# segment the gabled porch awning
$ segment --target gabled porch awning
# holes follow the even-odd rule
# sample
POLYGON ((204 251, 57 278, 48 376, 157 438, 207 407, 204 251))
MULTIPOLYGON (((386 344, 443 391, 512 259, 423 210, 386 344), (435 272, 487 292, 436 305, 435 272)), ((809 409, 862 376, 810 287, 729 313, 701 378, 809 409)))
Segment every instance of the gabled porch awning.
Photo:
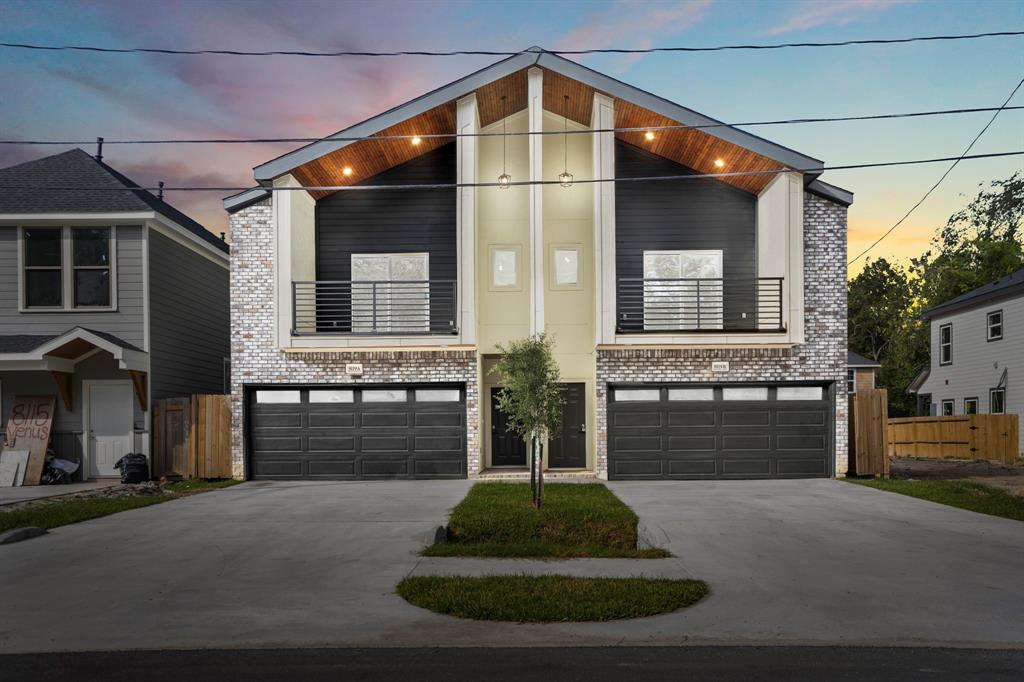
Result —
POLYGON ((25 370, 38 370, 72 372, 76 363, 97 350, 107 351, 116 360, 120 369, 131 371, 146 371, 148 365, 146 352, 114 335, 81 327, 76 327, 58 335, 0 335, 0 371, 25 370))

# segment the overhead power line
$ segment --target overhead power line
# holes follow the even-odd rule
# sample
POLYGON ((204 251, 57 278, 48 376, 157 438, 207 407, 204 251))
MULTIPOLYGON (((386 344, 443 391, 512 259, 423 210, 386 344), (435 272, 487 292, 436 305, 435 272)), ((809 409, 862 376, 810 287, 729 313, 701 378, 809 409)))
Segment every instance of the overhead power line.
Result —
POLYGON ((869 252, 895 230, 931 195, 962 160, 969 158, 977 158, 977 156, 972 157, 966 156, 978 141, 988 130, 1002 111, 1006 109, 1009 103, 1018 91, 1024 84, 1024 78, 1022 78, 1009 94, 1002 106, 995 111, 990 119, 966 147, 961 155, 952 160, 953 162, 939 178, 911 208, 891 227, 869 246, 848 262, 848 266, 853 264, 869 252))
POLYGON ((423 50, 375 51, 358 51, 350 50, 328 51, 280 50, 252 51, 217 49, 197 49, 193 50, 149 47, 118 48, 95 45, 76 45, 0 42, 0 47, 15 49, 46 51, 71 51, 120 54, 141 53, 171 55, 277 56, 326 57, 389 57, 412 56, 490 56, 509 57, 529 53, 563 55, 670 53, 677 52, 708 52, 738 50, 772 50, 788 48, 816 48, 867 45, 883 45, 921 42, 970 40, 984 38, 1017 36, 1024 35, 1024 31, 1000 31, 987 33, 940 35, 882 39, 866 39, 825 42, 801 42, 766 44, 741 44, 710 46, 676 46, 645 48, 600 48, 569 50, 549 50, 538 48, 516 51, 472 50, 433 51, 423 50))
MULTIPOLYGON (((54 191, 140 191, 233 192, 241 193, 252 190, 283 191, 345 191, 412 190, 501 187, 514 186, 561 185, 560 179, 547 180, 514 181, 506 185, 493 182, 411 184, 381 185, 319 185, 251 187, 217 186, 109 187, 94 187, 78 185, 11 185, 0 186, 0 191, 25 190, 54 191)), ((1019 150, 953 157, 949 157, 839 165, 820 168, 792 169, 794 168, 652 176, 581 179, 574 180, 573 184, 648 182, 675 180, 717 179, 748 176, 775 175, 782 173, 805 173, 916 165, 958 160, 998 158, 1024 155, 1024 150, 1019 150)))
MULTIPOLYGON (((340 141, 353 142, 371 139, 376 140, 451 139, 465 137, 485 137, 589 134, 627 132, 653 132, 675 130, 701 130, 728 127, 734 128, 743 127, 882 120, 1002 111, 1021 110, 1024 106, 1006 107, 982 107, 834 117, 817 117, 731 123, 717 123, 692 125, 678 124, 641 127, 641 126, 572 130, 459 133, 439 133, 384 135, 310 137, 228 138, 129 139, 113 140, 104 138, 103 145, 213 144, 296 143, 310 143, 324 141, 340 141)), ((75 146, 93 144, 94 140, 0 140, 0 145, 30 145, 75 146)))

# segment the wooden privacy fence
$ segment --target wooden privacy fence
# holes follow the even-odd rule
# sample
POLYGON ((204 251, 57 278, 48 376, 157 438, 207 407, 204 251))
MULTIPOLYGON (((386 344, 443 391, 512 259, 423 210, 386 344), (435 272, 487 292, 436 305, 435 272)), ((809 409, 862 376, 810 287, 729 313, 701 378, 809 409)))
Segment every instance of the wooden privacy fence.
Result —
POLYGON ((888 420, 887 403, 887 391, 883 389, 860 390, 849 396, 849 431, 848 435, 849 451, 849 467, 851 472, 857 475, 870 475, 888 478, 890 470, 886 439, 886 429, 888 420))
POLYGON ((1016 464, 1019 457, 1018 416, 1009 414, 978 414, 973 415, 896 418, 888 420, 888 449, 890 455, 929 458, 983 459, 1009 464, 1016 464))
POLYGON ((153 401, 153 475, 157 477, 177 475, 188 478, 228 478, 232 476, 231 457, 231 428, 230 395, 194 395, 183 398, 158 399, 153 401))

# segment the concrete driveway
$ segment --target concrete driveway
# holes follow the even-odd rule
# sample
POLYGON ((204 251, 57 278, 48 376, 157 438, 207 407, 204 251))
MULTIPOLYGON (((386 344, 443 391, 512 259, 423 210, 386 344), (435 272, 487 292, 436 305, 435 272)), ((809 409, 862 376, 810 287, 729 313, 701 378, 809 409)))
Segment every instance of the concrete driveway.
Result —
POLYGON ((470 487, 467 481, 343 483, 251 483, 58 529, 47 536, 0 548, 0 652, 145 648, 223 648, 321 646, 548 646, 730 642, 800 643, 805 642, 1020 645, 1024 640, 1024 525, 834 481, 614 483, 610 486, 661 534, 679 558, 680 572, 708 580, 714 593, 693 608, 665 616, 615 623, 531 625, 471 622, 437 615, 410 606, 392 592, 396 582, 415 568, 423 539, 470 487))

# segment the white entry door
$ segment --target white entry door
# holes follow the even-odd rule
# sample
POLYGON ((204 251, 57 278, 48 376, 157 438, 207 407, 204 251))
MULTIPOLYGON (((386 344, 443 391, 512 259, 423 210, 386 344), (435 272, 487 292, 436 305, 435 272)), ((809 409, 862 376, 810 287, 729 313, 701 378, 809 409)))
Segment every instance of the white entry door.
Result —
POLYGON ((88 465, 87 472, 88 477, 107 477, 120 475, 114 464, 123 456, 131 452, 133 445, 133 393, 130 381, 113 381, 93 382, 85 381, 83 385, 86 418, 85 429, 88 465))

